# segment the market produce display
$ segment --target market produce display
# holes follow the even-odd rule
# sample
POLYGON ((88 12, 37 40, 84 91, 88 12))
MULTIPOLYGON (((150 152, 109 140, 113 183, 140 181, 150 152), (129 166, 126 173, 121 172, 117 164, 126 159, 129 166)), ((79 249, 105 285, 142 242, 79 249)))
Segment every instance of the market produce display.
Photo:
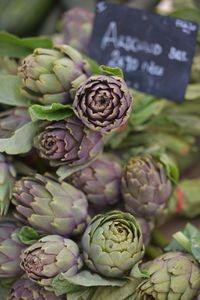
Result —
MULTIPOLYGON (((192 74, 185 98, 185 102, 180 105, 170 101, 141 93, 129 87, 120 68, 99 65, 87 56, 94 14, 81 6, 66 11, 55 36, 44 37, 45 23, 39 37, 22 38, 0 31, 0 300, 189 300, 197 300, 200 293, 200 229, 190 224, 174 234, 170 240, 166 239, 160 231, 161 225, 177 217, 192 218, 200 215, 200 178, 184 178, 184 172, 196 164, 199 160, 200 114, 200 103, 199 54, 198 50, 193 62, 192 74)), ((153 7, 160 1, 135 1, 135 6, 149 8, 153 7)), ((184 5, 176 0, 173 4, 178 9, 184 9, 184 5)), ((190 9, 198 10, 198 4, 194 0, 190 9)), ((133 6, 133 1, 118 1, 133 6)), ((53 4, 49 1, 49 10, 53 4)), ((74 6, 68 3, 68 8, 74 6)))

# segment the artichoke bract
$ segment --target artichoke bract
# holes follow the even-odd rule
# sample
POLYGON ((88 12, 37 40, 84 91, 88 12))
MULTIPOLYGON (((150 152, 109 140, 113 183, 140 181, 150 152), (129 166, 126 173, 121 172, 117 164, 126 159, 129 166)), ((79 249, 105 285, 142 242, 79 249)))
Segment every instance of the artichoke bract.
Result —
POLYGON ((101 134, 97 132, 93 131, 86 127, 76 118, 71 117, 61 121, 55 122, 46 127, 35 139, 35 144, 39 152, 39 156, 46 159, 50 160, 51 166, 67 165, 72 166, 76 166, 84 164, 92 160, 102 151, 103 147, 103 138, 101 134))
POLYGON ((20 229, 14 222, 6 221, 0 221, 0 278, 6 278, 13 277, 21 275, 23 271, 20 267, 20 256, 21 252, 25 247, 25 245, 21 243, 18 237, 18 232, 19 234, 20 229))
POLYGON ((39 284, 43 286, 50 286, 51 283, 54 277, 62 272, 66 274, 66 276, 72 276, 76 274, 82 267, 83 263, 81 258, 79 254, 79 249, 76 243, 70 239, 67 239, 57 235, 50 235, 40 239, 39 241, 24 250, 21 256, 21 266, 31 280, 35 281, 39 284))
POLYGON ((73 104, 75 114, 77 115, 86 126, 92 129, 103 133, 110 132, 114 129, 117 128, 126 123, 130 113, 132 105, 132 97, 124 80, 117 76, 95 75, 97 76, 92 76, 78 88, 73 104))
POLYGON ((86 226, 88 221, 88 216, 87 212, 88 206, 87 200, 84 194, 69 184, 64 182, 61 184, 46 177, 38 174, 34 177, 25 177, 16 182, 13 193, 13 204, 16 204, 15 216, 22 222, 30 225, 34 228, 46 233, 57 234, 67 237, 82 233, 86 226))
POLYGON ((138 290, 138 295, 136 299, 145 300, 184 300, 191 300, 199 293, 200 289, 200 270, 199 265, 195 262, 193 258, 187 254, 179 252, 169 252, 143 265, 143 267, 148 273, 150 275, 148 279, 144 280, 144 282, 139 285, 138 290))
POLYGON ((67 180, 73 185, 77 188, 83 191, 87 198, 89 202, 91 202, 94 206, 103 207, 107 205, 111 205, 116 203, 120 201, 121 194, 120 191, 120 185, 122 173, 122 166, 115 157, 105 154, 100 157, 94 162, 85 168, 71 175, 67 180))
POLYGON ((91 75, 90 65, 82 57, 80 53, 68 45, 61 45, 63 46, 58 46, 53 49, 36 48, 33 53, 25 58, 18 70, 18 75, 22 78, 23 84, 22 93, 31 99, 43 104, 60 103, 69 103, 73 100, 77 87, 91 75))
POLYGON ((142 235, 140 227, 133 215, 117 211, 113 211, 102 215, 98 215, 92 219, 82 237, 82 244, 84 259, 84 261, 88 268, 104 276, 109 277, 117 278, 128 274, 135 264, 141 260, 144 254, 144 248, 142 240, 142 235))
POLYGON ((9 208, 10 203, 12 196, 13 188, 15 181, 16 175, 16 171, 14 167, 10 161, 3 155, 0 152, 0 215, 2 216, 6 215, 7 212, 9 208))
POLYGON ((65 43, 73 47, 79 51, 86 53, 87 53, 88 48, 92 29, 94 14, 91 12, 87 10, 80 7, 75 7, 75 8, 68 10, 64 15, 63 22, 64 20, 64 43, 65 43))
POLYGON ((46 290, 41 286, 27 278, 21 278, 16 281, 12 287, 10 292, 7 298, 7 300, 66 300, 65 296, 60 296, 60 297, 55 295, 54 292, 48 291, 46 290))
POLYGON ((172 192, 172 184, 167 175, 165 168, 162 163, 155 161, 152 157, 147 155, 143 157, 135 157, 131 158, 127 165, 126 165, 122 179, 122 185, 121 187, 126 209, 129 212, 137 215, 143 217, 153 216, 157 216, 162 213, 172 192))

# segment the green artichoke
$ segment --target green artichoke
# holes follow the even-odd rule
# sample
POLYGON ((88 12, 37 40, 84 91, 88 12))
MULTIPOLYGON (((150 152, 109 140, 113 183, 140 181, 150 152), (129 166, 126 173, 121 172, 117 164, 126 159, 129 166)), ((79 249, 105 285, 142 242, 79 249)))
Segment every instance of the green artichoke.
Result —
POLYGON ((73 174, 67 178, 67 181, 77 188, 83 191, 87 198, 89 202, 93 204, 94 207, 104 207, 108 205, 112 205, 120 201, 121 197, 120 185, 122 173, 122 167, 118 161, 114 156, 106 155, 104 154, 91 164, 85 168, 73 174))
POLYGON ((66 274, 66 276, 72 276, 76 274, 82 267, 83 263, 81 258, 79 254, 79 249, 77 245, 74 241, 62 237, 57 235, 50 235, 40 239, 40 240, 26 249, 24 251, 21 256, 21 265, 22 269, 26 272, 27 276, 32 280, 43 286, 50 286, 52 281, 54 277, 62 272, 66 274))
POLYGON ((44 288, 32 281, 24 277, 17 280, 12 287, 10 292, 7 298, 7 300, 66 300, 65 296, 56 296, 53 292, 45 290, 44 288))
POLYGON ((22 63, 18 70, 18 75, 22 78, 24 86, 22 89, 23 94, 24 94, 31 99, 44 104, 49 104, 57 102, 60 103, 69 103, 73 100, 77 87, 91 75, 90 65, 82 57, 80 53, 71 47, 66 45, 61 46, 58 46, 53 49, 48 49, 38 48, 34 50, 33 54, 26 57, 22 63))
POLYGON ((130 271, 135 264, 141 260, 144 254, 144 246, 143 246, 141 229, 133 215, 117 211, 113 211, 105 214, 98 215, 92 219, 82 237, 82 245, 85 264, 93 271, 107 277, 121 277, 129 274, 130 271))
POLYGON ((131 110, 132 104, 132 96, 124 80, 119 77, 115 76, 95 75, 97 76, 92 76, 78 88, 73 104, 74 111, 77 116, 87 127, 102 133, 110 132, 115 129, 121 126, 127 122, 131 110))
POLYGON ((13 202, 16 206, 16 210, 14 213, 17 218, 24 223, 30 225, 34 228, 47 233, 62 235, 66 237, 82 233, 86 226, 88 221, 88 215, 87 211, 88 205, 86 197, 83 193, 67 183, 63 182, 61 184, 46 177, 38 174, 34 177, 25 177, 15 183, 13 195, 13 202))
POLYGON ((68 10, 64 15, 63 22, 64 20, 64 43, 69 45, 81 52, 87 53, 88 48, 92 29, 94 14, 91 12, 85 9, 79 7, 75 7, 75 8, 68 10))
POLYGON ((122 195, 124 199, 125 205, 126 210, 131 213, 135 214, 142 217, 157 216, 162 213, 166 206, 169 198, 172 192, 172 184, 167 176, 166 170, 162 163, 156 161, 150 156, 146 156, 142 157, 135 157, 131 158, 127 165, 126 165, 122 179, 122 195))
POLYGON ((18 232, 19 234, 20 229, 14 222, 8 221, 0 221, 0 278, 6 278, 18 276, 22 274, 23 272, 21 268, 20 267, 20 257, 21 251, 26 247, 20 241, 18 237, 18 232))
POLYGON ((39 156, 46 159, 50 160, 50 164, 53 166, 65 165, 72 166, 77 166, 82 165, 91 161, 102 151, 103 147, 103 139, 102 135, 98 132, 93 131, 83 125, 83 123, 77 118, 72 117, 56 122, 52 123, 45 128, 35 139, 35 145, 39 152, 39 156))
POLYGON ((12 197, 13 187, 15 182, 16 172, 16 171, 14 167, 10 161, 4 156, 0 152, 0 216, 2 216, 6 215, 9 208, 10 202, 12 197))
POLYGON ((143 265, 143 268, 149 273, 150 277, 142 282, 137 289, 137 298, 135 299, 142 300, 191 300, 199 293, 200 289, 200 269, 198 265, 191 256, 187 254, 179 252, 169 252, 143 265))

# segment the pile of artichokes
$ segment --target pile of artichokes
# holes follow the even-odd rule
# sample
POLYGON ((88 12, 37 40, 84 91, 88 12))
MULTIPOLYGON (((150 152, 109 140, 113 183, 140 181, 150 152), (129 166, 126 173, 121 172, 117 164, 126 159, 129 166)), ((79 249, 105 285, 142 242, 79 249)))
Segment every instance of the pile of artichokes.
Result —
MULTIPOLYGON (((198 260, 189 253, 171 248, 165 253, 149 256, 151 231, 163 223, 178 210, 183 214, 184 210, 180 205, 180 189, 184 194, 183 183, 178 181, 177 169, 174 163, 165 153, 134 155, 127 160, 121 151, 110 151, 109 142, 115 136, 123 134, 128 136, 129 117, 134 115, 134 93, 128 87, 120 70, 104 66, 99 67, 69 45, 61 45, 50 48, 36 48, 19 62, 18 73, 11 78, 15 81, 14 108, 10 109, 5 105, 0 106, 0 251, 0 296, 2 300, 100 300, 104 299, 135 300, 191 300, 200 293, 200 269, 198 260)), ((193 209, 191 204, 188 211, 193 209)))

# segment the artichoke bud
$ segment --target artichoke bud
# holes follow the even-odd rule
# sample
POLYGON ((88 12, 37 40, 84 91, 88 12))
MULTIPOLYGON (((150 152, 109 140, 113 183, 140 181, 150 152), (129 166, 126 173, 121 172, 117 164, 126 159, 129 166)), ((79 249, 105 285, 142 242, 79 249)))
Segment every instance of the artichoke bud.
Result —
POLYGON ((75 92, 80 83, 84 82, 91 74, 91 70, 87 61, 83 59, 81 55, 78 51, 67 45, 62 45, 51 49, 36 48, 33 53, 25 58, 18 70, 18 75, 22 78, 23 84, 22 93, 29 98, 42 104, 61 103, 72 103, 75 92))
POLYGON ((107 133, 125 124, 129 117, 131 111, 132 103, 132 96, 124 80, 119 77, 115 76, 96 75, 91 77, 79 87, 76 93, 75 99, 73 103, 74 111, 78 118, 89 128, 93 130, 98 131, 102 133, 107 133))
POLYGON ((27 276, 32 280, 43 286, 50 286, 54 277, 62 272, 66 274, 66 276, 72 276, 76 274, 82 267, 83 263, 81 258, 79 254, 79 249, 76 243, 70 239, 67 239, 57 235, 50 235, 40 239, 38 242, 37 242, 24 250, 21 256, 21 265, 22 269, 26 272, 27 276))
POLYGON ((134 265, 140 261, 144 255, 144 248, 141 228, 133 215, 119 211, 114 211, 107 213, 98 215, 92 219, 82 237, 82 244, 84 259, 84 261, 88 268, 106 277, 118 278, 129 274, 134 265))
POLYGON ((143 157, 132 157, 125 167, 124 173, 122 177, 122 194, 124 199, 125 205, 126 210, 131 213, 135 214, 141 217, 145 217, 158 216, 162 214, 166 207, 169 198, 172 192, 172 184, 167 175, 166 169, 163 164, 154 160, 151 156, 148 155, 143 157))

